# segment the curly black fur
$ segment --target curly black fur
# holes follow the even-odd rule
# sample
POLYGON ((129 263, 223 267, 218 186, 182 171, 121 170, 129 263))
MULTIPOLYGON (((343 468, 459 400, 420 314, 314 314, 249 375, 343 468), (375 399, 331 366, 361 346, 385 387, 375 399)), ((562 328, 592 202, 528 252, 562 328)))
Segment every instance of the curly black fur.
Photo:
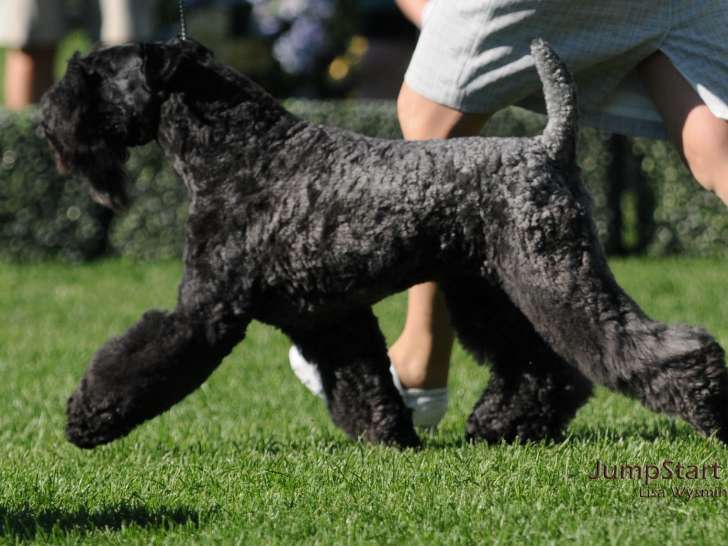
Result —
POLYGON ((247 78, 214 61, 210 52, 189 40, 108 48, 71 60, 67 75, 43 99, 44 130, 64 166, 87 177, 98 200, 116 208, 125 202, 123 167, 127 148, 156 139, 185 184, 190 198, 185 264, 177 308, 171 313, 151 311, 126 333, 102 346, 69 403, 68 437, 79 446, 92 447, 124 435, 136 425, 164 411, 199 386, 241 339, 252 318, 280 327, 319 366, 333 420, 352 437, 404 446, 418 446, 410 416, 391 382, 384 341, 370 308, 375 301, 421 281, 441 282, 454 323, 465 346, 480 360, 492 359, 492 378, 468 421, 468 437, 487 441, 556 439, 591 393, 592 380, 634 397, 652 409, 682 417, 702 433, 728 440, 728 381, 722 348, 702 329, 667 326, 649 319, 614 281, 596 238, 574 158, 576 117, 574 87, 567 71, 547 45, 536 41, 531 49, 544 85, 549 121, 543 134, 532 138, 475 138, 420 142, 380 140, 300 121, 247 78))

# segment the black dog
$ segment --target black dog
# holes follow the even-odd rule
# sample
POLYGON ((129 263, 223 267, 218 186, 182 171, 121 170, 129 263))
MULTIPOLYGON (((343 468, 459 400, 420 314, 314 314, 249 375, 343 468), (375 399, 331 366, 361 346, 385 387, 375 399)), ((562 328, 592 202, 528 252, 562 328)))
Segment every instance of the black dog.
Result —
POLYGON ((57 153, 60 164, 87 177, 98 200, 115 208, 125 203, 123 165, 129 148, 157 139, 186 186, 190 199, 184 274, 174 312, 148 311, 127 333, 104 344, 69 402, 68 438, 81 447, 92 447, 127 434, 134 426, 161 413, 198 387, 242 338, 252 318, 280 327, 319 368, 333 420, 353 438, 413 447, 419 444, 409 414, 391 381, 385 344, 370 305, 420 281, 439 282, 461 341, 480 361, 487 357, 492 363, 491 379, 468 421, 468 437, 488 441, 556 439, 591 393, 593 381, 636 398, 651 409, 682 417, 700 431, 728 441, 728 379, 720 346, 702 329, 667 326, 649 319, 615 283, 595 236, 586 196, 575 166, 575 91, 567 70, 545 43, 535 42, 532 50, 544 87, 549 120, 543 134, 532 138, 476 138, 421 142, 380 140, 300 121, 250 80, 213 60, 209 51, 191 41, 111 47, 71 61, 66 75, 43 99, 44 130, 57 153))

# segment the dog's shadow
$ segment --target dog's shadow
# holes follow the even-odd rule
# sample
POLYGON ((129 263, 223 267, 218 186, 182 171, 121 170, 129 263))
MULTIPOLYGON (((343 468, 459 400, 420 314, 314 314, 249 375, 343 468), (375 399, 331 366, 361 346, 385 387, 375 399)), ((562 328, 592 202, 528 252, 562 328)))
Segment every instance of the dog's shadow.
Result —
POLYGON ((15 510, 0 506, 0 543, 5 539, 13 541, 32 541, 41 540, 55 533, 84 535, 99 530, 109 530, 116 531, 129 526, 136 526, 144 528, 166 528, 182 525, 199 525, 200 516, 197 511, 184 507, 167 508, 163 507, 149 508, 145 506, 118 504, 91 510, 84 507, 74 510, 66 510, 59 508, 48 508, 40 510, 25 508, 15 510))
MULTIPOLYGON (((566 446, 612 444, 622 441, 641 441, 649 443, 660 441, 668 442, 706 440, 686 425, 665 419, 661 423, 646 427, 644 423, 637 423, 610 427, 606 426, 572 427, 561 440, 546 440, 532 444, 548 448, 560 449, 566 446)), ((440 435, 436 434, 425 434, 421 435, 424 441, 424 450, 446 450, 471 445, 482 445, 472 443, 461 434, 452 433, 440 435)))
POLYGON ((658 441, 667 443, 701 441, 705 441, 704 437, 694 431, 686 424, 665 418, 651 424, 640 422, 631 423, 618 426, 594 425, 587 427, 577 427, 568 434, 567 441, 574 444, 614 444, 620 441, 632 440, 653 443, 658 441))

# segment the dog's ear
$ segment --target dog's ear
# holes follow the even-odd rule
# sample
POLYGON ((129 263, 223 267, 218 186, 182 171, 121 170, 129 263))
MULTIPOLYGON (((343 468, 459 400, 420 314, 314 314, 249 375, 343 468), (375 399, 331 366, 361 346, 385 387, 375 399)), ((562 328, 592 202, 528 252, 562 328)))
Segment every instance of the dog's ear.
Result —
POLYGON ((176 39, 166 42, 162 42, 147 44, 142 44, 142 55, 144 66, 143 70, 149 86, 153 89, 164 89, 168 87, 182 65, 187 61, 193 60, 198 63, 207 61, 213 55, 208 49, 193 40, 183 40, 176 39))
POLYGON ((142 48, 143 68, 146 79, 150 87, 154 89, 160 86, 165 86, 172 78, 178 70, 182 60, 182 56, 181 51, 169 48, 164 44, 143 44, 142 48))
POLYGON ((80 95, 86 95, 94 86, 98 85, 100 79, 98 75, 92 71, 78 51, 76 51, 68 62, 65 77, 69 78, 73 83, 72 87, 80 95))
POLYGON ((76 53, 69 61, 65 76, 45 93, 41 101, 42 127, 56 154, 57 163, 61 170, 81 174, 90 182, 92 196, 99 203, 113 209, 123 209, 128 201, 125 189, 125 175, 123 165, 127 157, 126 147, 102 132, 102 128, 108 127, 108 115, 97 110, 97 97, 102 79, 87 59, 76 53))

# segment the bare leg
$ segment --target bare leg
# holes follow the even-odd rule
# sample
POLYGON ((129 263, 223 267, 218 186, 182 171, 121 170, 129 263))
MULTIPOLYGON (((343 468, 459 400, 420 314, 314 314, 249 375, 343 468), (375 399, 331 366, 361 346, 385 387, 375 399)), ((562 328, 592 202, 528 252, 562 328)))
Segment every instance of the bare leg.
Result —
POLYGON ((389 355, 404 388, 420 388, 429 389, 442 387, 447 385, 450 357, 454 336, 442 295, 435 283, 424 283, 410 288, 408 292, 407 316, 404 327, 399 337, 389 350, 389 355))
POLYGON ((429 0, 396 0, 396 3, 402 14, 416 26, 420 29, 422 27, 425 8, 429 0))
POLYGON ((697 93, 662 52, 657 52, 639 66, 640 75, 648 88, 651 96, 662 116, 671 140, 681 154, 685 162, 698 182, 706 189, 715 193, 728 205, 728 121, 716 117, 703 102, 697 93))
POLYGON ((10 49, 6 50, 5 67, 5 106, 11 110, 19 110, 39 100, 42 95, 53 83, 53 65, 55 57, 55 47, 48 46, 30 49, 10 49))
MULTIPOLYGON (((411 288, 408 293, 408 306, 406 322, 402 332, 389 351, 390 358, 404 388, 437 388, 447 385, 450 357, 453 341, 453 334, 443 299, 435 283, 425 283, 411 288)), ((418 94, 405 83, 401 89, 397 105, 400 124, 404 138, 411 140, 421 140, 478 135, 489 116, 481 114, 467 114, 434 102, 418 94)))

